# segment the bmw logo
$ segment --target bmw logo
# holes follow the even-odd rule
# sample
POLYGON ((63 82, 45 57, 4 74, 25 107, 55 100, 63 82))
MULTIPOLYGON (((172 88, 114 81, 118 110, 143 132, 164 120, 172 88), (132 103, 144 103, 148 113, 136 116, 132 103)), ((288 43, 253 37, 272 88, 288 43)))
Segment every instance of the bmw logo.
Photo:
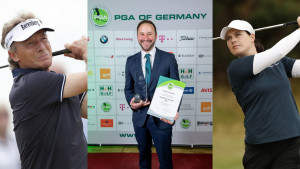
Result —
POLYGON ((100 42, 104 44, 108 42, 108 37, 104 35, 100 37, 100 42))

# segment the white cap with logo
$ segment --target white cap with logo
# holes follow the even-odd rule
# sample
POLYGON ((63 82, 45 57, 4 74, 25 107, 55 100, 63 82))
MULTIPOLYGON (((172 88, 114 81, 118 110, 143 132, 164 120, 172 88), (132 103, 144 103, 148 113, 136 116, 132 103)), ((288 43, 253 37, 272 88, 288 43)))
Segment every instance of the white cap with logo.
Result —
POLYGON ((27 39, 35 33, 40 30, 43 29, 47 31, 54 31, 54 29, 47 27, 43 26, 41 22, 37 19, 36 19, 32 18, 34 19, 29 19, 25 21, 20 23, 17 25, 6 35, 5 40, 5 45, 6 49, 9 49, 11 45, 14 41, 19 42, 23 41, 27 39))
POLYGON ((227 31, 231 29, 243 30, 247 31, 252 34, 255 34, 255 32, 252 26, 247 22, 243 20, 233 20, 228 26, 223 28, 220 34, 221 39, 225 40, 226 38, 227 31))

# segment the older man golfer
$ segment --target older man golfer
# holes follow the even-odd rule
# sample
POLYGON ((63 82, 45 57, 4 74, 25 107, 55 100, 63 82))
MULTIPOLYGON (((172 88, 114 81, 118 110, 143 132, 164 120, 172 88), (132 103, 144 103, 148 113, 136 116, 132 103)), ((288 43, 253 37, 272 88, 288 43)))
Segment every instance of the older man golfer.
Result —
MULTIPOLYGON (((52 61, 52 55, 51 46, 47 37, 46 31, 54 31, 53 29, 43 26, 42 22, 30 13, 22 13, 15 18, 7 22, 3 27, 1 45, 8 50, 9 60, 10 65, 14 79, 9 98, 13 114, 14 129, 17 143, 20 154, 22 169, 87 169, 87 143, 82 128, 81 116, 86 117, 86 106, 85 92, 87 89, 87 73, 83 72, 64 75, 49 71, 52 61)), ((80 40, 64 46, 73 53, 64 55, 81 60, 87 60, 87 38, 82 38, 80 40)))

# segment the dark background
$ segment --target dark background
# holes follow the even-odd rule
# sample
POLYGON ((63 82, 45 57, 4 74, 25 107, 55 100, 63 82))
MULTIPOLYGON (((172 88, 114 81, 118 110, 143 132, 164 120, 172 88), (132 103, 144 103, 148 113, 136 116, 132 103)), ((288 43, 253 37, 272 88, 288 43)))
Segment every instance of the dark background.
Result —
MULTIPOLYGON (((243 168, 242 164, 242 160, 244 152, 244 140, 245 132, 243 123, 244 117, 243 113, 234 96, 229 85, 227 74, 227 65, 237 56, 233 56, 227 48, 226 41, 222 40, 214 40, 213 45, 213 126, 213 169, 239 169, 243 168)), ((233 20, 238 19, 247 21, 252 25, 254 29, 283 23, 292 21, 296 21, 297 17, 300 16, 300 0, 222 0, 213 0, 213 37, 219 37, 222 28, 228 25, 233 20)), ((256 32, 256 38, 261 40, 266 50, 270 48, 283 38, 291 33, 299 27, 297 26, 289 26, 256 32)), ((292 89, 298 108, 300 104, 300 79, 291 79, 292 89)), ((300 58, 300 43, 296 44, 298 45, 286 56, 298 59, 300 58)))

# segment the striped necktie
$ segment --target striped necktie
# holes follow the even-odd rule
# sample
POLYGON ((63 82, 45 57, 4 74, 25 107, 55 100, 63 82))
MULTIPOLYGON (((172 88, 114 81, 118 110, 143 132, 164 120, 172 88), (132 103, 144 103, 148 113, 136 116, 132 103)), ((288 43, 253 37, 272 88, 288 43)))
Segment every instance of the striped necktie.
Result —
POLYGON ((151 74, 151 65, 150 58, 150 54, 146 54, 145 56, 147 60, 145 64, 145 78, 147 86, 149 85, 150 78, 151 74))

